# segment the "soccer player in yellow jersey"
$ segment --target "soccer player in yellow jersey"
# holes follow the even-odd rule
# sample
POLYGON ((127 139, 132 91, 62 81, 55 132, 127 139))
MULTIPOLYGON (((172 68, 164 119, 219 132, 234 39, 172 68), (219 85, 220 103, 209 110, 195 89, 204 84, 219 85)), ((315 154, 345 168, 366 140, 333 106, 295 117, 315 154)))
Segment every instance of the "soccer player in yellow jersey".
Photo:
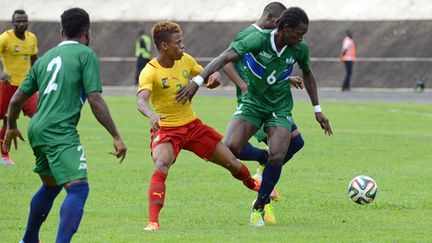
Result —
MULTIPOLYGON (((221 142, 222 136, 217 131, 201 122, 194 113, 190 101, 183 104, 175 102, 176 92, 188 83, 190 79, 202 71, 202 67, 191 56, 184 52, 184 45, 182 41, 182 32, 178 24, 170 22, 157 22, 152 29, 153 39, 158 50, 158 56, 149 62, 142 71, 139 78, 138 97, 138 110, 149 119, 152 127, 151 142, 152 159, 155 165, 148 192, 149 208, 149 221, 144 230, 148 231, 159 230, 159 213, 164 204, 166 192, 165 181, 167 177, 169 168, 173 165, 179 153, 183 149, 191 151, 202 158, 224 167, 230 171, 232 175, 250 189, 257 190, 259 186, 252 178, 246 166, 238 160, 234 156, 225 144, 221 142), (155 112, 149 106, 150 98, 153 105, 155 112)), ((207 87, 212 88, 218 85, 221 77, 218 72, 208 77, 207 87)))
MULTIPOLYGON (((6 115, 11 98, 27 74, 34 62, 36 61, 38 49, 37 44, 37 39, 35 35, 27 30, 28 24, 28 17, 24 10, 16 10, 12 16, 12 22, 14 29, 7 30, 0 35, 0 51, 1 61, 3 65, 3 69, 0 69, 0 117, 3 121, 3 125, 0 131, 0 141, 3 141, 7 125, 6 115)), ((38 95, 36 92, 34 95, 27 100, 22 109, 24 114, 31 117, 36 112, 38 95)), ((14 162, 10 159, 8 154, 2 150, 2 156, 0 164, 13 164, 14 162)))

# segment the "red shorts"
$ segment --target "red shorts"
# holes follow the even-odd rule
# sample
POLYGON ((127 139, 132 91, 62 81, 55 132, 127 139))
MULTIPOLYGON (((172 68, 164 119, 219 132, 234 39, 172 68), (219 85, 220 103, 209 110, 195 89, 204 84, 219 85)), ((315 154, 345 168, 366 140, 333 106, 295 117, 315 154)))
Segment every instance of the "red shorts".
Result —
POLYGON ((181 150, 184 149, 188 150, 194 153, 203 159, 208 160, 213 153, 217 145, 222 139, 224 137, 212 128, 202 123, 200 119, 196 119, 191 122, 182 126, 178 127, 160 127, 157 131, 152 133, 151 138, 151 149, 153 150, 158 144, 170 142, 172 144, 175 158, 176 158, 181 150))
MULTIPOLYGON (((12 97, 15 92, 18 88, 18 86, 8 85, 2 84, 4 83, 0 83, 0 119, 5 119, 9 104, 12 97)), ((36 93, 30 97, 23 105, 22 112, 23 110, 24 115, 32 117, 36 112, 37 111, 38 93, 36 93)))

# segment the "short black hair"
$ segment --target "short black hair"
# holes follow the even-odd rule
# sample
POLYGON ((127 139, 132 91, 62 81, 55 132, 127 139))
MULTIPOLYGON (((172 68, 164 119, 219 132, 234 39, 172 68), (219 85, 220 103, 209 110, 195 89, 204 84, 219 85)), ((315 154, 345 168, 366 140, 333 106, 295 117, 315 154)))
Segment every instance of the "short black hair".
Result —
POLYGON ((24 10, 20 9, 16 10, 15 10, 12 16, 12 21, 14 21, 14 18, 16 14, 26 14, 26 12, 24 10))
POLYGON ((277 21, 278 30, 282 30, 286 25, 292 28, 297 28, 300 24, 304 24, 309 25, 309 19, 307 15, 304 10, 298 7, 290 7, 290 8, 284 11, 277 21))
POLYGON ((286 7, 280 2, 272 2, 268 4, 267 4, 264 9, 263 11, 263 15, 268 14, 266 13, 271 13, 275 15, 276 16, 280 16, 282 12, 286 10, 286 7))
POLYGON ((89 14, 84 10, 80 8, 72 8, 63 12, 61 16, 61 23, 64 35, 68 38, 72 38, 79 37, 82 33, 90 28, 90 21, 89 14))

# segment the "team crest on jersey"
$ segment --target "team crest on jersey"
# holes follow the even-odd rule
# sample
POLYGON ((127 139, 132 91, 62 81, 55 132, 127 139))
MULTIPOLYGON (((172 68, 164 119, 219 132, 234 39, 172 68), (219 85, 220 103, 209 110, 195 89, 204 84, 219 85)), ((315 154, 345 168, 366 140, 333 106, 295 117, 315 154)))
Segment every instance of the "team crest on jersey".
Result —
POLYGON ((15 53, 19 52, 19 46, 18 45, 14 45, 14 51, 15 53))
POLYGON ((187 81, 190 77, 189 72, 187 70, 183 70, 182 73, 183 76, 187 81))
POLYGON ((289 66, 294 64, 295 62, 295 60, 291 57, 290 57, 286 59, 286 64, 289 66))
POLYGON ((162 88, 165 89, 170 87, 168 82, 168 78, 164 78, 161 80, 162 84, 162 88))
POLYGON ((259 55, 264 57, 267 58, 272 58, 272 55, 271 54, 264 51, 261 51, 259 54, 259 55))

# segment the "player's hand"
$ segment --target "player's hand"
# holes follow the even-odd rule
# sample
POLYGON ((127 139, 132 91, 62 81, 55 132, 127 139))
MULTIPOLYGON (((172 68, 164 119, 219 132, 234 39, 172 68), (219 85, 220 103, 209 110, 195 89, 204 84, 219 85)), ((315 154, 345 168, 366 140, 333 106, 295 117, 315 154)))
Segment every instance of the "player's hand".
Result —
POLYGON ((198 84, 192 81, 185 86, 183 88, 176 92, 176 97, 175 101, 178 102, 180 102, 182 105, 186 103, 189 99, 190 102, 197 91, 199 87, 198 84))
POLYGON ((333 135, 333 133, 329 123, 329 121, 324 115, 322 112, 317 112, 316 114, 315 112, 315 117, 318 122, 323 130, 324 130, 325 134, 329 136, 333 135))
POLYGON ((13 141, 15 149, 17 150, 18 148, 17 138, 19 138, 21 141, 25 141, 21 133, 18 128, 10 128, 12 129, 7 129, 5 135, 3 142, 3 151, 7 153, 10 151, 11 142, 13 141))
POLYGON ((304 87, 303 79, 301 77, 297 76, 291 76, 290 79, 290 84, 296 88, 299 89, 303 89, 304 87))
POLYGON ((210 89, 213 89, 217 87, 221 84, 221 78, 222 78, 219 72, 216 72, 209 76, 209 77, 207 81, 206 87, 210 89))
POLYGON ((158 114, 153 114, 149 116, 149 118, 151 126, 151 130, 152 132, 156 132, 159 128, 160 127, 159 122, 164 119, 165 119, 165 116, 157 115, 158 114))
POLYGON ((7 85, 10 85, 11 79, 11 78, 8 74, 4 73, 3 77, 0 78, 1 82, 2 82, 7 85))
POLYGON ((126 153, 127 149, 125 145, 121 139, 122 138, 116 137, 118 138, 114 138, 113 145, 114 143, 115 152, 109 152, 109 153, 117 158, 121 158, 119 162, 120 163, 122 163, 126 155, 126 153))

